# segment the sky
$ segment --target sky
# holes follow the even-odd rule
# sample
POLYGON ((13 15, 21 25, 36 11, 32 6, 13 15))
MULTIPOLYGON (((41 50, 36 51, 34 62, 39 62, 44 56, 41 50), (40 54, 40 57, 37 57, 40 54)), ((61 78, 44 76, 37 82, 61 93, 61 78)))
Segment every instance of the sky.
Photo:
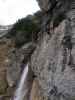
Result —
POLYGON ((37 4, 36 0, 0 0, 0 25, 7 25, 12 24, 18 20, 19 19, 24 17, 29 14, 33 14, 35 12, 39 10, 38 4, 37 4))

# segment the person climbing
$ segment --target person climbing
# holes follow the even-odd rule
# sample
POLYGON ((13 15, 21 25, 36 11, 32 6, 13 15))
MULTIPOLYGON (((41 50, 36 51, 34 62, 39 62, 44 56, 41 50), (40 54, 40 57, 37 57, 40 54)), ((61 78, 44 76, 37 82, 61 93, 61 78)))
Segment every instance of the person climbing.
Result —
POLYGON ((67 50, 69 55, 69 58, 68 65, 71 65, 72 61, 71 60, 72 56, 71 53, 72 47, 71 36, 69 34, 68 36, 64 36, 63 41, 64 39, 63 44, 67 50))
POLYGON ((65 36, 64 35, 63 41, 64 42, 62 42, 66 49, 67 47, 69 51, 70 49, 71 51, 72 47, 71 36, 69 35, 65 36))
POLYGON ((69 35, 67 35, 63 37, 62 44, 64 49, 63 56, 63 61, 62 72, 65 68, 65 64, 71 65, 72 63, 72 57, 71 53, 72 47, 71 36, 69 35), (69 57, 66 56, 69 55, 69 57), (68 60, 68 58, 69 58, 69 59, 68 60))

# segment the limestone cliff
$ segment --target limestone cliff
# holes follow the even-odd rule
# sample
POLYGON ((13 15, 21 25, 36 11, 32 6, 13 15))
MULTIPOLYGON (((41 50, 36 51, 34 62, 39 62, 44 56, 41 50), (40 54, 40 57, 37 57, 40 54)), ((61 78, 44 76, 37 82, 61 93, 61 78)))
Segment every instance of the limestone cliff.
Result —
MULTIPOLYGON (((39 41, 37 47, 32 56, 31 61, 31 66, 38 82, 37 82, 39 87, 38 88, 37 93, 39 89, 41 96, 43 96, 42 100, 46 100, 45 98, 47 97, 47 100, 70 100, 74 100, 75 98, 75 60, 74 62, 75 58, 75 38, 74 39, 75 33, 75 22, 74 24, 75 16, 75 1, 73 0, 37 0, 39 4, 41 9, 45 14, 46 15, 44 19, 48 19, 47 20, 43 20, 43 24, 45 21, 44 27, 43 27, 42 26, 43 32, 41 29, 40 34, 40 36, 39 41), (45 30, 43 29, 44 28, 45 28, 45 30)), ((34 84, 33 88, 36 90, 34 84)), ((39 97, 37 96, 37 98, 41 98, 40 97, 40 94, 39 97)), ((36 84, 35 80, 34 83, 35 84, 36 84)), ((41 99, 38 99, 35 100, 39 100, 41 99)), ((33 98, 32 100, 34 100, 33 98)), ((36 97, 36 94, 35 95, 36 97)))

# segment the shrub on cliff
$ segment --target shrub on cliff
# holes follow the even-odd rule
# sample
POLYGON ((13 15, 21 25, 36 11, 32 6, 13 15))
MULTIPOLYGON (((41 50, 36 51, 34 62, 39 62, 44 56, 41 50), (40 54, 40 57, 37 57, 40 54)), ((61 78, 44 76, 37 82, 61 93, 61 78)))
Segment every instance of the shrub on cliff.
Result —
POLYGON ((30 16, 28 16, 25 18, 23 18, 19 20, 14 24, 12 29, 10 30, 8 34, 10 35, 8 36, 15 39, 16 46, 18 47, 24 44, 25 43, 32 41, 32 37, 33 37, 36 39, 37 38, 37 34, 40 29, 39 21, 37 17, 36 19, 36 16, 28 15, 30 16), (32 36, 32 35, 33 35, 34 36, 32 36))

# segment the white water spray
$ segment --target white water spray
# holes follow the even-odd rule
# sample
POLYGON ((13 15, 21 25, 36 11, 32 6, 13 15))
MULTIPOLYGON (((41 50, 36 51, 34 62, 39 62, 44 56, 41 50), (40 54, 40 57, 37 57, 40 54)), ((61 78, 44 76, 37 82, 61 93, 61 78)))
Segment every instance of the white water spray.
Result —
POLYGON ((25 67, 21 77, 21 79, 17 89, 15 93, 14 99, 12 100, 23 100, 25 95, 27 92, 27 87, 25 86, 26 82, 26 79, 28 71, 28 63, 25 67))

